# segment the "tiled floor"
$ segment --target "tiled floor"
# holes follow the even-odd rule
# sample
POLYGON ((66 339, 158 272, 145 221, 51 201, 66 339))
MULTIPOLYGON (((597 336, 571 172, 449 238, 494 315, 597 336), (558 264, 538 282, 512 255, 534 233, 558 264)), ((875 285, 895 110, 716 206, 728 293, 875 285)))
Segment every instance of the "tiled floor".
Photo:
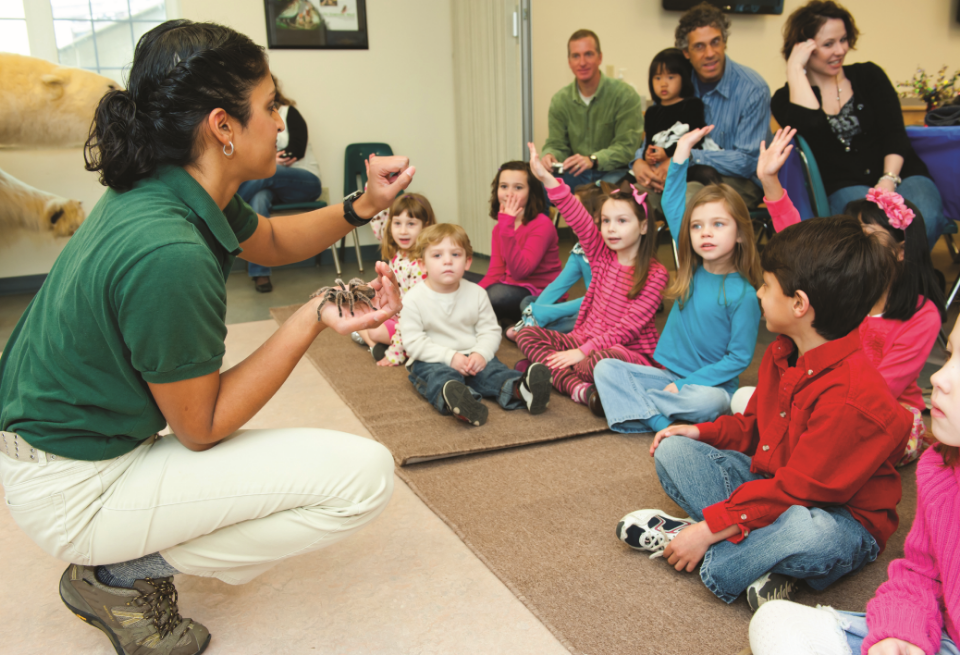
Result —
MULTIPOLYGON (((347 541, 320 552, 287 561, 244 587, 232 587, 215 580, 180 577, 181 611, 208 626, 215 635, 208 653, 254 654, 312 652, 362 654, 518 653, 559 654, 568 652, 523 605, 399 479, 394 496, 385 514, 369 529, 347 541)), ((9 625, 33 627, 7 631, 0 641, 0 652, 21 655, 60 652, 106 655, 113 652, 106 639, 65 611, 55 591, 63 565, 41 552, 13 523, 7 511, 0 511, 0 607, 9 625)), ((333 267, 283 269, 273 272, 274 293, 258 295, 244 273, 234 273, 228 282, 228 333, 225 366, 232 366, 248 355, 277 328, 269 315, 269 307, 302 302, 314 289, 334 281, 333 267)), ((301 362, 277 395, 246 427, 320 426, 368 436, 365 429, 309 362, 301 362)), ((31 296, 0 297, 0 344, 4 344, 31 296)), ((958 272, 941 242, 934 253, 935 264, 952 283, 958 272)), ((937 346, 924 373, 927 378, 943 355, 937 346)), ((344 279, 359 273, 355 264, 344 264, 344 279)), ((673 269, 668 248, 661 247, 660 259, 673 269)), ((561 249, 564 260, 573 242, 564 241, 561 249)), ((477 259, 473 269, 483 272, 487 262, 477 259)), ((958 310, 953 310, 947 327, 951 327, 958 310)))

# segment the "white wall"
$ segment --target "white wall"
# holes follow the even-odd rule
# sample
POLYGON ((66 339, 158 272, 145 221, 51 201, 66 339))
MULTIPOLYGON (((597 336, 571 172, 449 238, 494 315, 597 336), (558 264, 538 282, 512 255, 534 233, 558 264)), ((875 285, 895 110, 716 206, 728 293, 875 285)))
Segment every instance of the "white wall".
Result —
MULTIPOLYGON (((661 0, 600 0, 588 3, 577 0, 532 0, 532 18, 535 140, 542 145, 547 136, 547 113, 551 96, 574 79, 566 63, 566 41, 579 28, 592 29, 599 35, 604 56, 603 67, 626 68, 625 78, 646 98, 648 65, 657 52, 674 44, 674 31, 681 13, 663 11, 661 0)), ((957 0, 840 0, 854 16, 861 34, 857 49, 848 55, 847 62, 872 61, 883 67, 894 83, 909 80, 918 65, 933 73, 949 63, 951 73, 960 66, 960 24, 956 23, 957 0)), ((754 69, 764 77, 773 92, 785 83, 785 63, 779 52, 782 45, 781 29, 788 15, 806 0, 786 0, 783 16, 730 14, 732 25, 727 52, 733 59, 754 69)))
MULTIPOLYGON (((407 155, 418 169, 411 189, 425 194, 431 201, 440 221, 458 223, 455 142, 451 0, 366 0, 370 50, 270 50, 271 68, 308 123, 311 143, 320 163, 322 181, 333 204, 342 200, 344 148, 349 143, 371 141, 388 142, 396 153, 407 155)), ((83 170, 82 150, 23 151, 0 149, 0 168, 32 186, 81 201, 89 213, 103 192, 95 174, 83 170)), ((230 26, 267 46, 264 0, 192 0, 181 4, 181 16, 196 21, 213 21, 230 26)), ((19 231, 0 237, 0 278, 47 273, 67 240, 53 241, 19 231)), ((362 243, 376 243, 369 228, 361 228, 362 243)))

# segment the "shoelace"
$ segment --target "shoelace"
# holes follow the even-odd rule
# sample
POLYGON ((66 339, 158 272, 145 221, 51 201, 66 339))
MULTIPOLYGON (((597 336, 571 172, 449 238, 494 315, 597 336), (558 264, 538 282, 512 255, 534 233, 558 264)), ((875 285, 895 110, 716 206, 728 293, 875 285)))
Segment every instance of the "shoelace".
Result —
POLYGON ((173 631, 182 621, 178 609, 178 592, 171 581, 157 581, 150 578, 144 579, 153 586, 154 591, 150 593, 144 593, 134 601, 139 605, 149 605, 148 609, 144 614, 144 618, 151 619, 161 640, 173 631))
POLYGON ((653 551, 649 557, 651 560, 663 556, 667 539, 662 532, 655 532, 645 531, 639 541, 639 545, 646 550, 653 551))

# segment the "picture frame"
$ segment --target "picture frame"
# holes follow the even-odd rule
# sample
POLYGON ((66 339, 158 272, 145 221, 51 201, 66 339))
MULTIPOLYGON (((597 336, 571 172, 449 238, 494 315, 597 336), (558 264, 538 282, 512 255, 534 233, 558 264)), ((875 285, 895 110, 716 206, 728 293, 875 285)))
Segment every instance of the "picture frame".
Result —
POLYGON ((264 0, 266 16, 268 49, 369 49, 366 9, 366 0, 264 0))

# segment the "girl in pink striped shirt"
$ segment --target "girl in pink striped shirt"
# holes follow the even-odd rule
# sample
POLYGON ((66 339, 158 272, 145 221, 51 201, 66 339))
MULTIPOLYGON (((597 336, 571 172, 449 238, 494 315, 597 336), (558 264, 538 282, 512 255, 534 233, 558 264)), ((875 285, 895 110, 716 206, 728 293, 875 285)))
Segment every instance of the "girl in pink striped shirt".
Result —
POLYGON ((579 239, 590 265, 593 280, 584 299, 573 332, 565 334, 537 327, 527 327, 517 333, 517 344, 530 360, 546 364, 553 371, 553 385, 578 403, 586 404, 593 381, 593 370, 597 362, 605 358, 613 358, 641 365, 656 366, 652 358, 659 336, 653 320, 669 275, 666 268, 655 259, 656 225, 646 206, 645 194, 639 194, 631 184, 625 182, 600 199, 600 233, 594 226, 593 219, 566 185, 555 179, 541 163, 533 144, 529 144, 531 155, 530 168, 546 187, 549 196, 579 239))

